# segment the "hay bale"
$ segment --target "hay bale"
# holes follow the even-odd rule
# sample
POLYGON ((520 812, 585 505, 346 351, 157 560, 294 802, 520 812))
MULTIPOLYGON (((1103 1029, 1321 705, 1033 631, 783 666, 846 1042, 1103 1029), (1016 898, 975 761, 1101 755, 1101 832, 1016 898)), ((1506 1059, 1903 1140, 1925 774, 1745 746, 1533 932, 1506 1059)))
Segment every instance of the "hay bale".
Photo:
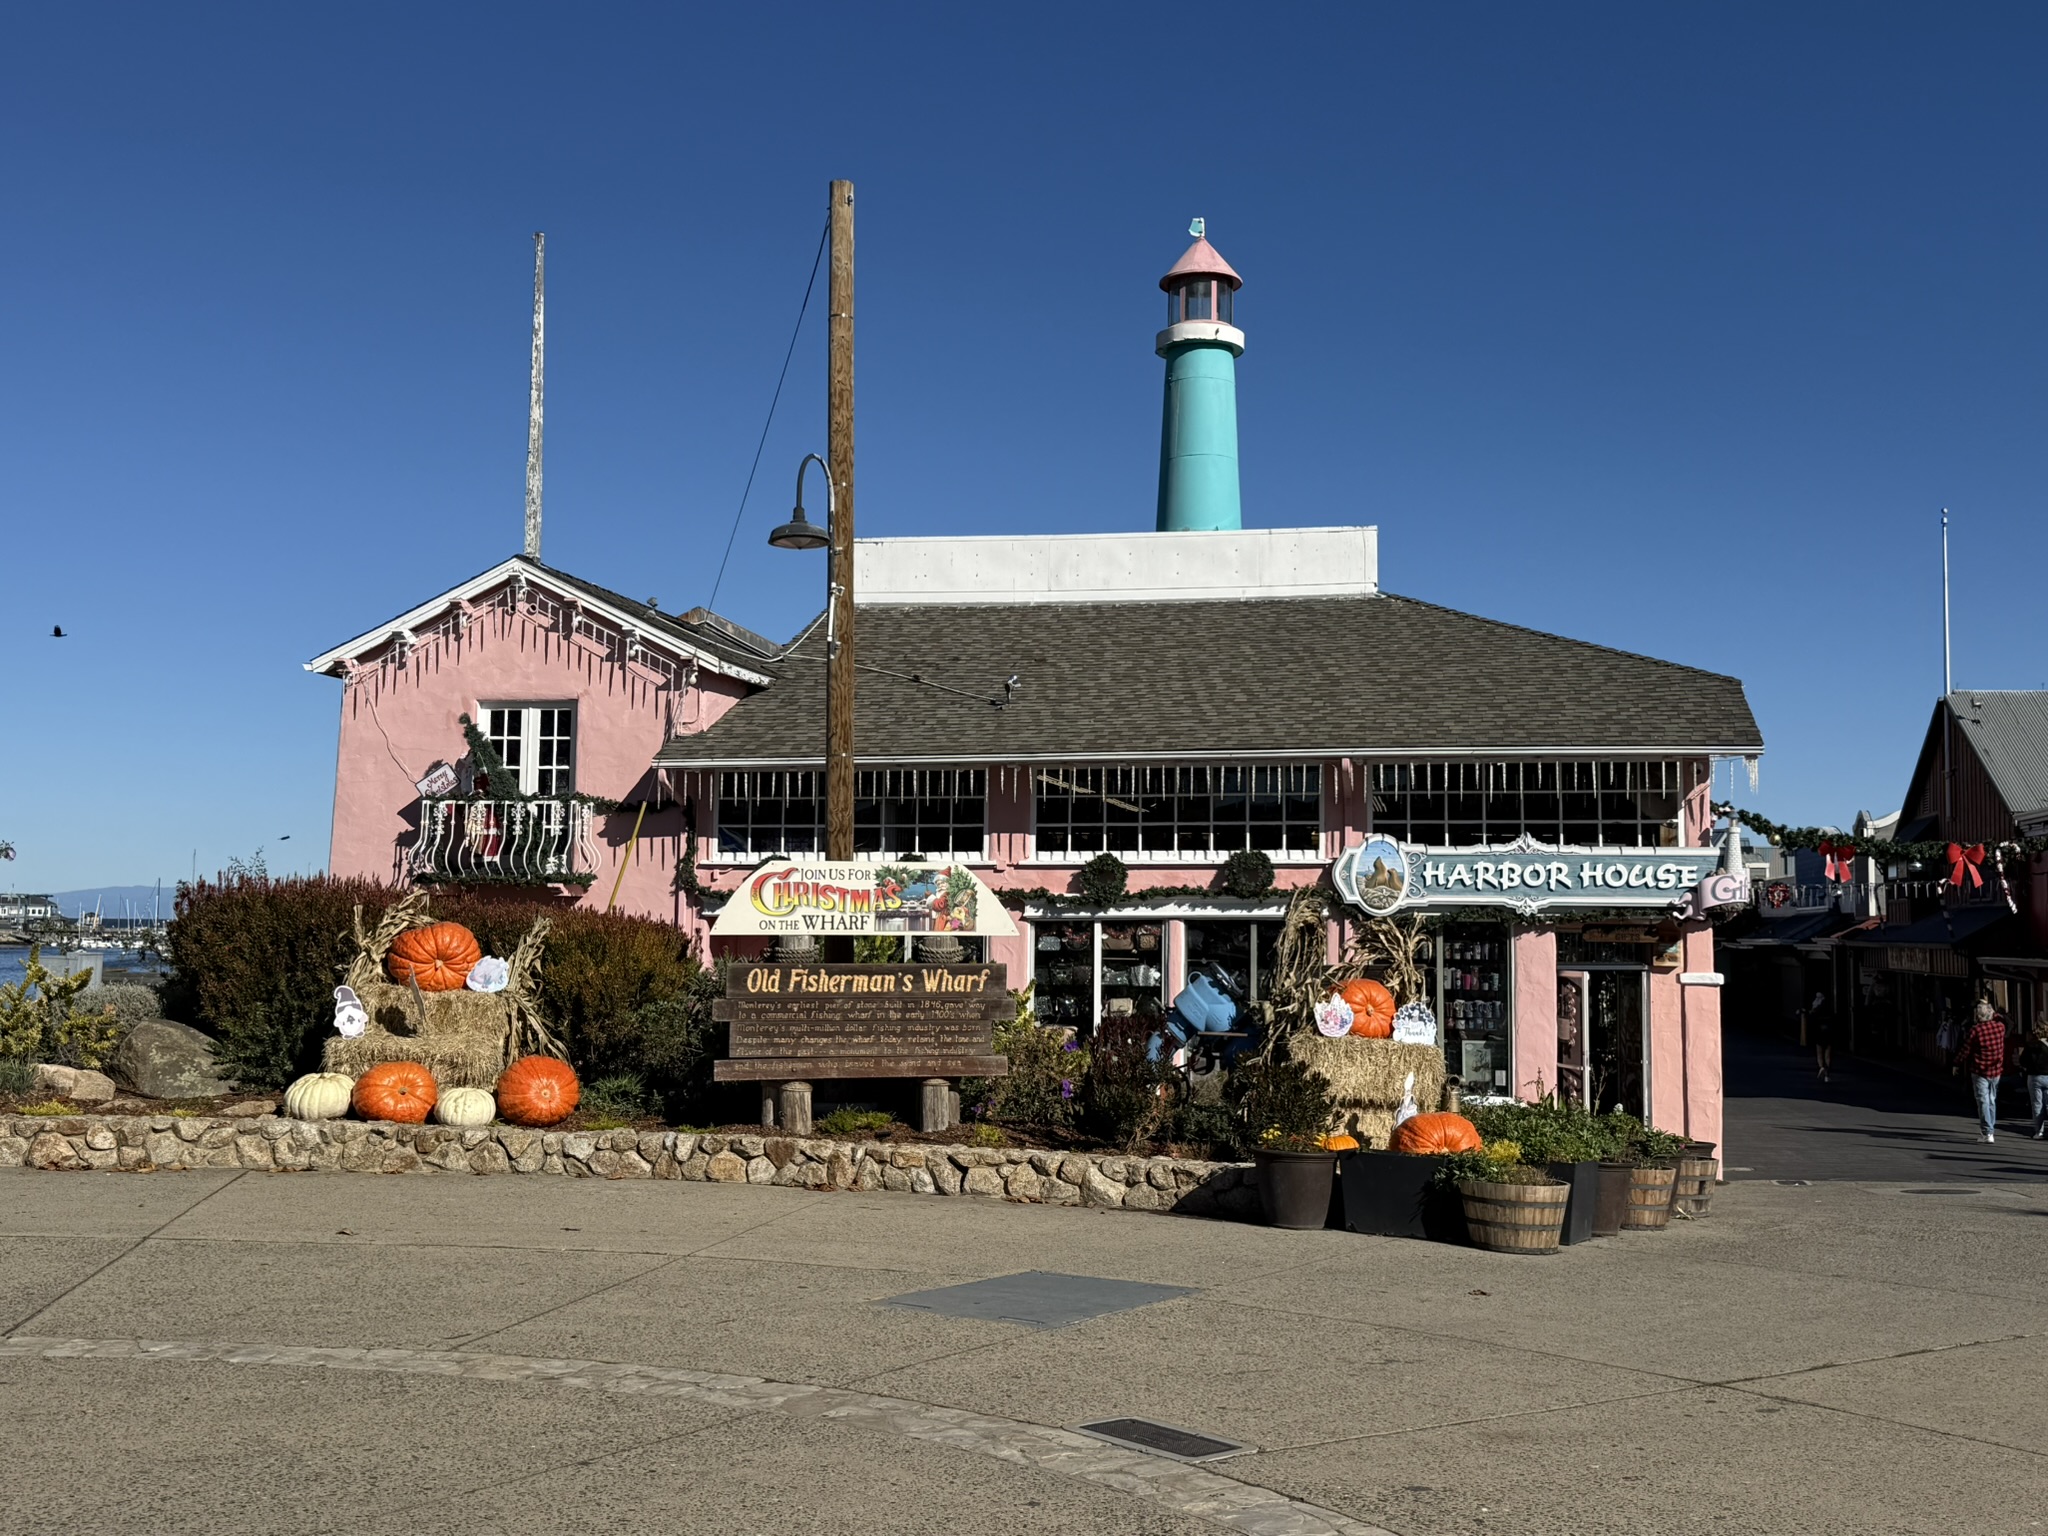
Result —
POLYGON ((330 1037, 323 1051, 324 1068, 357 1076, 379 1061, 415 1061, 427 1067, 442 1086, 492 1087, 514 1056, 515 1005, 508 993, 482 993, 465 990, 426 993, 388 982, 368 982, 357 991, 370 1017, 370 1025, 361 1037, 330 1037))
POLYGON ((1414 1098, 1423 1111, 1435 1110, 1441 1104, 1446 1077, 1445 1059, 1440 1047, 1350 1036, 1328 1038, 1312 1031, 1299 1031, 1288 1039, 1289 1054, 1329 1080, 1337 1108, 1336 1129, 1355 1135, 1362 1145, 1385 1148, 1410 1073, 1414 1074, 1414 1098))

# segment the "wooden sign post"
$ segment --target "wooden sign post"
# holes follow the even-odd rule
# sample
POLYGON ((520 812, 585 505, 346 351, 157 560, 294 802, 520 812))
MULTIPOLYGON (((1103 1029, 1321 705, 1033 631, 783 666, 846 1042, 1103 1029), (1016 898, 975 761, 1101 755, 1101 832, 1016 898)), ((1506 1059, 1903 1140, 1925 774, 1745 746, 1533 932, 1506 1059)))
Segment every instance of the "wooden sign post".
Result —
POLYGON ((996 964, 823 964, 766 962, 734 964, 728 973, 727 995, 714 1004, 714 1018, 729 1025, 728 1057, 714 1064, 714 1080, 762 1082, 762 1123, 796 1135, 810 1135, 811 1080, 912 1077, 924 1080, 922 1130, 943 1131, 955 1121, 956 1078, 1007 1076, 1008 1060, 994 1050, 993 1027, 1015 1013, 1004 966, 996 964))

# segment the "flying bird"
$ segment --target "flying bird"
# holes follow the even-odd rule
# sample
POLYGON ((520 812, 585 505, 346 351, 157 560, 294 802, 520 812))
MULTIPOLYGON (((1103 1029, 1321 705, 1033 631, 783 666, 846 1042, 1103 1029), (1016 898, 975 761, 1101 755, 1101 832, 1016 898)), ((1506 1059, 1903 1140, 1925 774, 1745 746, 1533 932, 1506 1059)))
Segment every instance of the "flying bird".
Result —
POLYGON ((62 629, 61 625, 54 625, 52 632, 52 638, 66 638, 66 632, 62 629))

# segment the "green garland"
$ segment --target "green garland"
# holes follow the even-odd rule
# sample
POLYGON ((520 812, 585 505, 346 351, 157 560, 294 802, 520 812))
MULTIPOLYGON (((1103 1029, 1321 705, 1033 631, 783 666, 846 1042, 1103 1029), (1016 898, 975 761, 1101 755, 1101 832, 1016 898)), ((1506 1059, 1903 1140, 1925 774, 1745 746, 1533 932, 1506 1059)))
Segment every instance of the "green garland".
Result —
MULTIPOLYGON (((1824 841, 1838 854, 1851 850, 1882 865, 1925 864, 1947 864, 1950 839, 1903 842, 1880 838, 1854 836, 1816 827, 1791 827, 1728 804, 1717 804, 1712 807, 1716 815, 1729 815, 1776 846, 1790 850, 1817 851, 1824 841)), ((1986 843, 1987 852, 1994 849, 2009 858, 2016 856, 2030 857, 2048 851, 2048 836, 1986 843)))
MULTIPOLYGON (((607 814, 618 811, 622 804, 618 800, 577 792, 549 795, 523 793, 518 787, 518 776, 507 767, 499 753, 468 715, 459 715, 459 723, 476 769, 488 780, 490 787, 488 798, 526 802, 552 800, 566 805, 579 804, 607 814)), ((480 794, 470 798, 486 798, 480 794)))
POLYGON ((705 892, 698 874, 696 847, 697 827, 696 805, 693 799, 684 805, 685 832, 682 841, 682 850, 677 861, 673 885, 675 891, 693 900, 699 900, 705 892))

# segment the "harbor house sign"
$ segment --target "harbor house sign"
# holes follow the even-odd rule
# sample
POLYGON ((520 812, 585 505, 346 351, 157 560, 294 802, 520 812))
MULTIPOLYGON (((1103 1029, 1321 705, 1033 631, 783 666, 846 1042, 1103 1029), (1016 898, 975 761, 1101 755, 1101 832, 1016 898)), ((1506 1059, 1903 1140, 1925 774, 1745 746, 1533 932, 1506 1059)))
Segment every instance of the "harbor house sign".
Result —
POLYGON ((1372 914, 1435 907, 1503 906, 1525 915, 1562 909, 1670 908, 1694 902, 1697 889, 1719 872, 1723 855, 1719 848, 1610 848, 1552 847, 1527 838, 1494 848, 1432 848, 1401 844, 1381 835, 1341 854, 1331 875, 1342 898, 1372 914))

